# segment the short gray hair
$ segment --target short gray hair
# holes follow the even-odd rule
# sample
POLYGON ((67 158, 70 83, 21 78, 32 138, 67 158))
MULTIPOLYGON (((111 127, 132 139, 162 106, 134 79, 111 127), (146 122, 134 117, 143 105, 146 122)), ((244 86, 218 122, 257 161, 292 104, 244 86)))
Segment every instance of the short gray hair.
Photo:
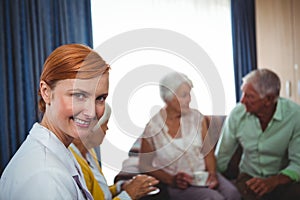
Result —
POLYGON ((111 109, 110 105, 106 102, 105 103, 105 107, 104 112, 102 116, 99 121, 99 122, 101 125, 105 123, 105 122, 109 120, 111 113, 111 109))
POLYGON ((246 75, 243 79, 243 85, 248 83, 252 84, 252 85, 261 98, 263 98, 267 95, 270 94, 275 95, 276 99, 279 98, 281 85, 280 80, 277 74, 270 70, 266 69, 258 69, 253 71, 246 75))
POLYGON ((172 100, 172 99, 174 96, 175 92, 182 84, 187 83, 192 89, 193 85, 192 82, 185 74, 177 72, 172 72, 164 76, 160 81, 160 95, 163 101, 166 102, 172 100))
POLYGON ((104 123, 108 121, 111 115, 111 109, 110 105, 106 102, 105 103, 105 107, 104 112, 102 116, 97 123, 93 129, 93 131, 95 131, 101 127, 104 123))

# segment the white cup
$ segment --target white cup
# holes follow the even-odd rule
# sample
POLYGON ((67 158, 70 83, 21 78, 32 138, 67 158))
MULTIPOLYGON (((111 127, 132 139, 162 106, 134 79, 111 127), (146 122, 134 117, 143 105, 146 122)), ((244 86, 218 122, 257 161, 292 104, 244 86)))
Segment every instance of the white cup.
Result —
POLYGON ((196 171, 198 172, 194 172, 193 177, 192 185, 199 186, 204 186, 208 185, 206 183, 209 173, 205 171, 196 171))

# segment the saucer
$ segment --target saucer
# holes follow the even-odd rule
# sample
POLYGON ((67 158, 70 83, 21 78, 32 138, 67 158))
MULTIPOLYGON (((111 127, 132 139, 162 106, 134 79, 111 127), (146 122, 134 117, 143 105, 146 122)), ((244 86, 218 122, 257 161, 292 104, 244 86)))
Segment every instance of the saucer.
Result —
POLYGON ((152 195, 156 194, 160 192, 160 189, 158 187, 157 189, 146 194, 148 195, 152 195))

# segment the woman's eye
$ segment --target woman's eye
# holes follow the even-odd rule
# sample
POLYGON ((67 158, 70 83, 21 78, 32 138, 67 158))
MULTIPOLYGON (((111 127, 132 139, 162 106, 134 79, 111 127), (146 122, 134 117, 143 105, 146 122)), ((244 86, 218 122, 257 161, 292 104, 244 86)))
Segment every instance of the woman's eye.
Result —
POLYGON ((86 95, 81 93, 76 93, 72 95, 74 96, 78 99, 80 100, 84 100, 86 97, 86 95))
POLYGON ((184 93, 180 96, 183 98, 190 96, 189 95, 189 93, 184 93))
POLYGON ((101 103, 105 102, 106 98, 106 96, 100 96, 95 100, 100 103, 101 103))

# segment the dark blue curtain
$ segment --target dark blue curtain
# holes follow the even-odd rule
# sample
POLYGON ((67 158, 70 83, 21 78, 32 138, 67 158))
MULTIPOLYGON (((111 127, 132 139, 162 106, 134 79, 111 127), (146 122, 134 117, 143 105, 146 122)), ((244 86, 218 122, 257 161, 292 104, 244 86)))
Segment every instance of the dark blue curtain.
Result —
POLYGON ((257 68, 256 53, 256 40, 255 17, 255 0, 231 0, 232 31, 233 48, 234 68, 236 89, 236 97, 238 102, 241 96, 241 92, 240 88, 242 81, 243 76, 244 76, 251 71, 257 68))
POLYGON ((46 57, 57 47, 63 44, 70 43, 81 43, 92 47, 91 7, 90 0, 1 0, 0 11, 1 15, 0 20, 0 101, 0 154, 1 174, 5 166, 24 140, 34 122, 39 121, 38 100, 37 94, 39 82, 39 77, 46 57))

